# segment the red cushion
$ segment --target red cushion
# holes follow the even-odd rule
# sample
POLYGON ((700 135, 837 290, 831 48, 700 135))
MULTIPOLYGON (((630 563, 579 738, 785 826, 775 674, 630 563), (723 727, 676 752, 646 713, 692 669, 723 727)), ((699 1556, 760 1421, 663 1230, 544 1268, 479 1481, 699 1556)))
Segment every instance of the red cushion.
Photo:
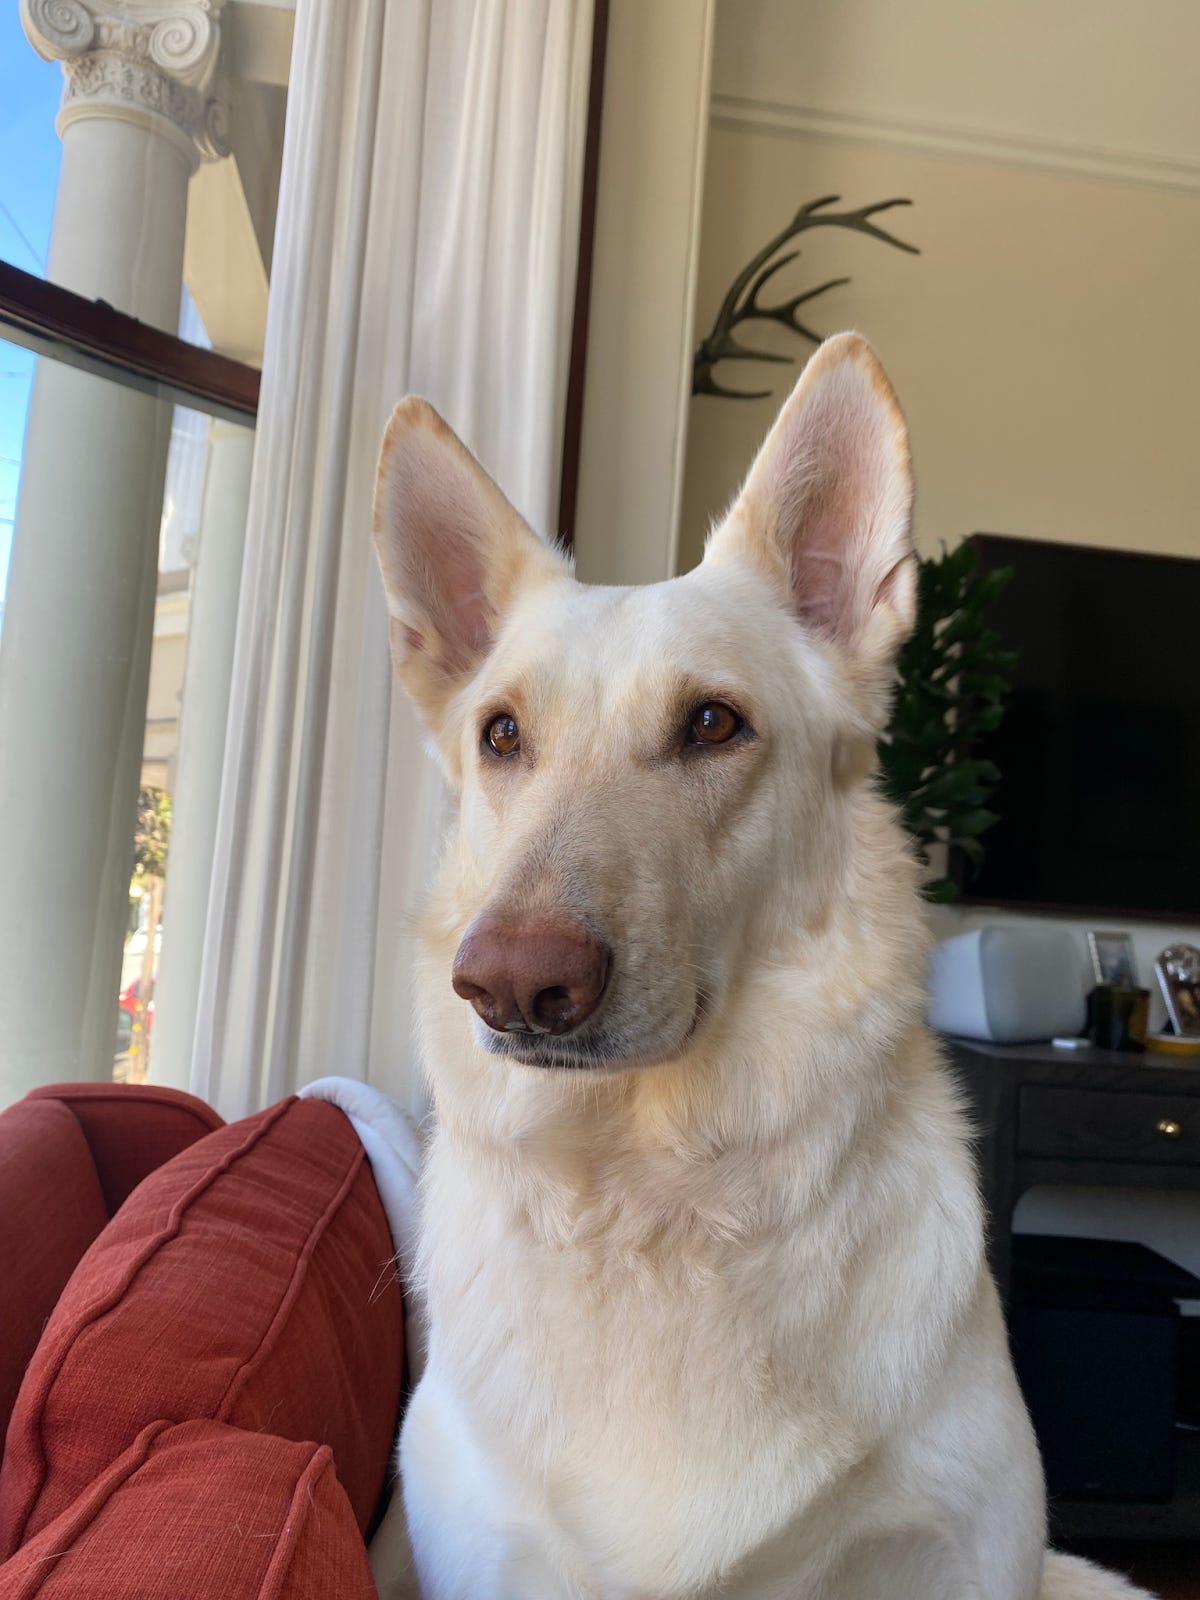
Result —
POLYGON ((89 1144, 110 1215, 114 1213, 135 1187, 151 1172, 202 1137, 224 1125, 222 1117, 202 1101, 182 1091, 160 1086, 90 1082, 48 1086, 31 1091, 26 1100, 50 1099, 66 1105, 75 1116, 89 1144))
POLYGON ((293 1439, 328 1443, 359 1524, 365 1529, 385 1480, 397 1415, 402 1352, 400 1297, 387 1225, 362 1147, 343 1113, 325 1102, 292 1099, 204 1138, 145 1180, 81 1261, 32 1360, 13 1413, 0 1476, 0 1553, 7 1556, 64 1511, 152 1420, 212 1419, 293 1439))
POLYGON ((56 1303, 76 1264, 107 1222, 108 1214, 89 1147, 70 1109, 52 1101, 25 1101, 9 1107, 0 1117, 0 1441, 4 1435, 24 1372, 56 1303))
POLYGON ((74 1502, 0 1569, 0 1590, 8 1600, 223 1600, 363 1600, 376 1595, 363 1542, 327 1446, 290 1442, 212 1422, 158 1423, 150 1424, 126 1451, 74 1502))

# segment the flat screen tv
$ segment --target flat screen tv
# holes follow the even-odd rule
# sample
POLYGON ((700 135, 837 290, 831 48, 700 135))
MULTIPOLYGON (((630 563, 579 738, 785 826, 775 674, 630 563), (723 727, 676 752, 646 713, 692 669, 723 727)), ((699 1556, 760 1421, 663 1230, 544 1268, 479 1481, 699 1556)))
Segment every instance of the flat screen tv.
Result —
POLYGON ((977 871, 961 855, 950 864, 964 900, 1018 908, 1200 921, 1200 561, 982 534, 973 536, 983 568, 1012 567, 1013 577, 990 618, 1018 659, 1004 725, 983 743, 979 753, 995 761, 1002 776, 990 806, 1001 819, 981 837, 986 857, 977 871))

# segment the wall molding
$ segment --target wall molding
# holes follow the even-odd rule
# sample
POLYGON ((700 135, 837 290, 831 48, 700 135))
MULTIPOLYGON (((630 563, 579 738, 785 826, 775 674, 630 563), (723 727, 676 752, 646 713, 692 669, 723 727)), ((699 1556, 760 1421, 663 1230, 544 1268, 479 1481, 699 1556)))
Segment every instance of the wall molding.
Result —
POLYGON ((1200 161, 1152 156, 1140 152, 1025 137, 959 126, 870 117, 725 94, 714 94, 711 103, 712 125, 793 137, 815 136, 853 142, 879 144, 925 154, 1014 166, 1161 190, 1200 193, 1200 161))

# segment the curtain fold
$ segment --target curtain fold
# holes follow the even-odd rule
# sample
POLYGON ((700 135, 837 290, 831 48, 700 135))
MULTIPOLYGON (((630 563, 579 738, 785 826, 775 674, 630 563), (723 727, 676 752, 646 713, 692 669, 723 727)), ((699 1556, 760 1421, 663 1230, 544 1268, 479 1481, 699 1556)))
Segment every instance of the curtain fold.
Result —
POLYGON ((369 532, 375 456, 390 407, 407 391, 429 397, 535 527, 554 533, 575 276, 593 0, 299 0, 262 387, 219 819, 205 936, 192 1085, 227 1117, 239 1116, 322 1074, 341 1073, 376 1084, 412 1107, 421 1103, 410 998, 414 914, 431 873, 446 802, 409 705, 391 690, 385 615, 369 532))

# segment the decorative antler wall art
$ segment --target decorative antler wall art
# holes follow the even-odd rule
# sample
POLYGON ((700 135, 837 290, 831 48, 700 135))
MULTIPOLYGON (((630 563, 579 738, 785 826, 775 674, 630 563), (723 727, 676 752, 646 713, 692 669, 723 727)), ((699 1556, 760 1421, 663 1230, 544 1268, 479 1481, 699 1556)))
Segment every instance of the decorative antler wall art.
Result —
POLYGON ((808 327, 798 316, 799 309, 834 288, 849 284, 850 277, 834 278, 774 304, 763 303, 762 292, 771 279, 801 254, 799 249, 779 253, 804 232, 821 227, 837 227, 861 233, 907 253, 920 254, 916 246, 899 239, 871 220, 883 212, 913 203, 905 198, 895 198, 846 211, 829 210, 842 201, 839 195, 828 195, 801 206, 791 222, 759 251, 738 274, 727 291, 708 335, 701 342, 694 355, 692 393, 742 399, 762 399, 772 392, 768 389, 747 391, 724 386, 714 378, 715 369, 723 361, 752 361, 786 364, 794 359, 786 354, 758 350, 740 343, 734 331, 754 322, 774 322, 818 346, 824 336, 808 327))

